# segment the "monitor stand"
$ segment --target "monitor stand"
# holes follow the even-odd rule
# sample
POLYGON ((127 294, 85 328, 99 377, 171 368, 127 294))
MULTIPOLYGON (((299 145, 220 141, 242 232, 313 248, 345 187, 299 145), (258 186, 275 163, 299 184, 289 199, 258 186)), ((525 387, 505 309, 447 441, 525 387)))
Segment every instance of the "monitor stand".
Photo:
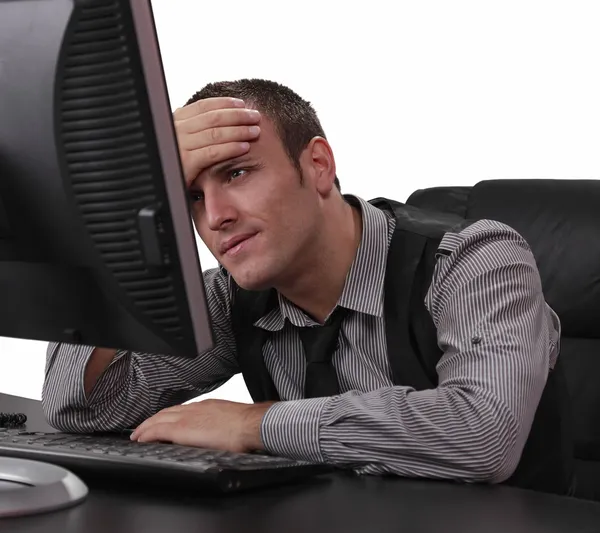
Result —
POLYGON ((23 459, 0 457, 0 517, 23 516, 52 511, 75 505, 83 501, 88 493, 88 488, 80 479, 71 472, 62 467, 47 463, 23 459))

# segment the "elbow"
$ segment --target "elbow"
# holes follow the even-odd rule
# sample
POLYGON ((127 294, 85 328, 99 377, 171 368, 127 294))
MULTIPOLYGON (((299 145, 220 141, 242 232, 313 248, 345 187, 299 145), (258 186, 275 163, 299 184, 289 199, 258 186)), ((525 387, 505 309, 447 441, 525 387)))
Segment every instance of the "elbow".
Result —
POLYGON ((513 475, 518 465, 523 447, 518 445, 520 439, 518 433, 518 425, 512 420, 506 420, 498 425, 498 420, 494 421, 494 429, 488 432, 488 437, 481 449, 472 473, 473 477, 471 481, 480 483, 497 484, 503 483, 513 475))
POLYGON ((481 483, 496 484, 502 483, 509 479, 514 473, 518 463, 508 454, 498 454, 498 456, 488 458, 487 464, 483 464, 480 466, 473 472, 474 476, 473 480, 481 483))
POLYGON ((46 423, 56 430, 61 431, 66 431, 66 421, 64 417, 60 411, 42 402, 42 408, 43 413, 46 423))
POLYGON ((48 402, 42 402, 42 410, 46 421, 51 427, 60 432, 77 433, 86 433, 98 431, 111 431, 123 429, 111 422, 107 423, 102 419, 92 409, 79 407, 67 404, 63 405, 54 405, 48 402))
POLYGON ((56 403, 48 400, 43 394, 41 403, 43 415, 46 421, 53 429, 60 431, 74 431, 70 426, 69 421, 68 410, 56 403))
POLYGON ((58 429, 55 424, 58 418, 60 418, 59 411, 57 407, 56 402, 51 401, 49 397, 49 392, 48 379, 47 376, 42 388, 41 401, 41 406, 43 415, 45 420, 49 425, 55 429, 58 429))
POLYGON ((57 431, 77 433, 87 431, 91 429, 89 422, 91 412, 89 408, 81 405, 81 402, 64 394, 64 388, 50 386, 46 382, 42 390, 41 403, 42 412, 46 422, 57 431))

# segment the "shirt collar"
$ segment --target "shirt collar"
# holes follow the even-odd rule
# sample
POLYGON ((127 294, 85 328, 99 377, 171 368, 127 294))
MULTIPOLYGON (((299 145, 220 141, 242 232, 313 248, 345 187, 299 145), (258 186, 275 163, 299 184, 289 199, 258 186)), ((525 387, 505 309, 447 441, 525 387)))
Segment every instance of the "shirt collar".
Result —
POLYGON ((347 200, 352 204, 360 207, 362 215, 362 232, 361 241, 354 261, 348 274, 338 305, 362 313, 382 318, 384 307, 384 283, 389 237, 389 217, 385 212, 369 203, 361 198, 347 195, 347 200))
MULTIPOLYGON (((390 215, 357 196, 345 195, 346 200, 352 205, 360 208, 362 215, 362 231, 361 240, 356 255, 346 279, 343 290, 337 305, 358 312, 382 318, 384 307, 384 284, 389 238, 389 221, 390 215)), ((315 321, 283 296, 278 293, 278 305, 272 309, 264 316, 257 320, 254 325, 270 331, 275 331, 283 329, 286 317, 292 324, 301 327, 316 325, 315 321)))

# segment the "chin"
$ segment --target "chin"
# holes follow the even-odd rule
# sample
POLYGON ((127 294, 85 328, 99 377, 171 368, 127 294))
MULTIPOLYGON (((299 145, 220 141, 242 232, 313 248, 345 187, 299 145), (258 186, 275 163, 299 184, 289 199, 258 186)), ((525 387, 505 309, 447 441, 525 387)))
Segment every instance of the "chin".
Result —
POLYGON ((258 266, 254 268, 236 268, 229 271, 238 286, 244 290, 255 291, 262 291, 271 288, 273 285, 271 276, 265 275, 266 269, 258 266))

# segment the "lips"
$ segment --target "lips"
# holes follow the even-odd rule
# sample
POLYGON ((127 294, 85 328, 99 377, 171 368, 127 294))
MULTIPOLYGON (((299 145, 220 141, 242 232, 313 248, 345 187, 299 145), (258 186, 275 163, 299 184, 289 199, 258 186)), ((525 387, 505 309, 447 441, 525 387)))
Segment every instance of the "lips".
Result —
POLYGON ((257 234, 255 233, 246 233, 248 234, 243 234, 232 237, 221 244, 220 249, 220 253, 223 255, 240 244, 257 234))

